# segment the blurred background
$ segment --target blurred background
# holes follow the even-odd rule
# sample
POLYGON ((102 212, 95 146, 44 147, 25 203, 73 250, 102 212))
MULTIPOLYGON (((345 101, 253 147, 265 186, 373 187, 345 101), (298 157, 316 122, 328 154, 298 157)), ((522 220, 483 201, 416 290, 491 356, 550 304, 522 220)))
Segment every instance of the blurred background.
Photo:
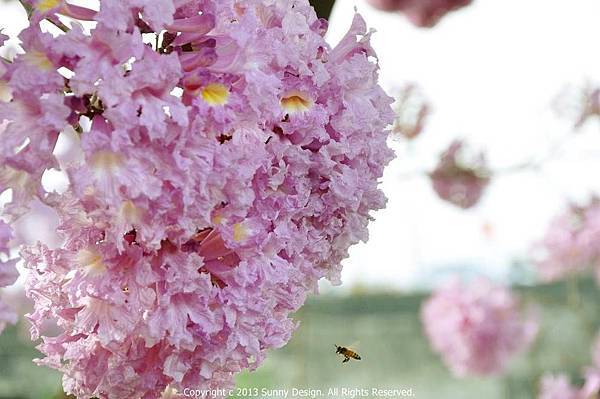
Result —
MULTIPOLYGON (((396 291, 386 292, 370 289, 361 292, 355 291, 339 296, 326 294, 310 299, 295 318, 301 323, 289 344, 282 349, 270 352, 264 364, 255 372, 244 372, 237 377, 237 386, 242 388, 273 389, 320 389, 326 392, 330 387, 399 389, 412 388, 416 398, 489 399, 523 399, 536 397, 540 376, 549 371, 566 372, 576 382, 581 382, 581 367, 590 362, 589 348, 600 322, 600 296, 594 282, 586 280, 580 282, 577 296, 564 284, 546 285, 517 290, 527 303, 536 303, 540 306, 543 332, 528 353, 514 357, 503 376, 480 378, 471 377, 459 379, 454 377, 431 350, 423 334, 418 315, 420 304, 427 296, 419 294, 405 294, 396 291), (349 345, 359 340, 358 352, 364 360, 345 364, 334 353, 334 344, 349 345)), ((32 346, 25 323, 21 323, 17 326, 7 328, 0 339, 0 398, 12 399, 27 398, 38 399, 63 398, 59 373, 33 365, 31 359, 40 355, 32 346)))
MULTIPOLYGON (((312 2, 321 16, 329 19, 328 41, 334 46, 349 28, 356 7, 375 32, 371 38, 380 61, 382 86, 400 102, 407 91, 414 94, 409 100, 426 106, 422 127, 412 115, 414 138, 397 128, 388 140, 398 156, 387 169, 381 185, 389 200, 387 208, 374 214, 369 243, 353 246, 345 263, 340 288, 323 282, 320 296, 311 298, 296 316, 301 325, 286 348, 272 352, 259 370, 238 376, 238 386, 277 389, 289 387, 308 388, 350 387, 413 388, 417 398, 536 398, 539 377, 545 372, 559 370, 569 374, 575 383, 581 382, 580 369, 590 362, 589 350, 600 323, 600 292, 589 275, 546 285, 535 275, 533 247, 543 236, 552 218, 571 202, 583 204, 599 191, 600 141, 598 119, 575 124, 582 89, 599 82, 600 58, 595 39, 600 36, 600 3, 596 0, 547 1, 543 0, 475 0, 468 6, 447 14, 432 27, 418 26, 402 12, 383 11, 362 0, 317 1, 312 2), (419 318, 419 307, 430 291, 456 274, 467 280, 480 275, 514 286, 525 302, 538 304, 542 331, 531 350, 513 359, 506 373, 497 377, 456 379, 429 348, 419 318), (456 139, 467 141, 474 154, 485 153, 486 168, 492 179, 474 205, 466 207, 441 199, 432 186, 430 172, 434 170, 443 151, 456 139), (332 345, 347 345, 359 339, 362 361, 342 365, 332 345)), ((60 375, 30 362, 39 354, 29 340, 26 320, 7 329, 0 338, 0 398, 61 398, 60 375)), ((0 27, 12 38, 0 53, 7 58, 18 52, 17 34, 28 22, 18 1, 0 0, 0 27)), ((56 221, 43 208, 22 221, 20 241, 51 240, 56 221)), ((28 306, 17 285, 4 290, 8 302, 25 310, 28 306)), ((48 184, 64 185, 64 176, 48 175, 48 184)))

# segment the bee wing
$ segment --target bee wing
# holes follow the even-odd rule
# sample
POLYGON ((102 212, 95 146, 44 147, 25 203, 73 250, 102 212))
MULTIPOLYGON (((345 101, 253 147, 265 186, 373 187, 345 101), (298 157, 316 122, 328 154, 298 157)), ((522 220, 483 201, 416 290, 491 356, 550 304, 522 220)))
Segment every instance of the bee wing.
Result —
POLYGON ((353 351, 356 352, 360 349, 360 341, 354 341, 352 344, 347 346, 348 349, 353 351))

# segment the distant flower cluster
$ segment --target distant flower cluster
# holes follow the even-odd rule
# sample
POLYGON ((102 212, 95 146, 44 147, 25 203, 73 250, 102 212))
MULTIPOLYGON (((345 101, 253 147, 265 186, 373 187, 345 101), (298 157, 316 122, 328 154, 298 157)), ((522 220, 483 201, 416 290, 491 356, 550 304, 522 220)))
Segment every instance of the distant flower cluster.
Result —
POLYGON ((424 304, 421 310, 421 315, 426 335, 433 349, 441 355, 443 360, 456 376, 475 375, 489 375, 502 373, 509 359, 519 352, 527 349, 537 334, 538 326, 534 317, 522 309, 518 299, 506 288, 496 285, 485 279, 479 279, 468 284, 456 280, 436 291, 424 304))
POLYGON ((600 281, 600 232, 600 200, 594 197, 587 206, 571 205, 567 210, 552 221, 544 237, 536 246, 540 256, 536 264, 538 271, 542 278, 548 281, 556 281, 571 275, 589 271, 594 272, 598 280, 600 281))
POLYGON ((21 250, 28 272, 26 294, 34 300, 32 339, 43 338, 39 349, 47 356, 38 362, 62 371, 65 391, 79 397, 124 398, 155 398, 183 387, 218 388, 229 387, 236 372, 259 366, 269 349, 284 346, 296 324, 288 316, 302 305, 308 293, 316 291, 320 277, 339 282, 340 261, 347 256, 349 246, 366 238, 370 211, 386 204, 377 182, 394 153, 386 146, 386 126, 393 121, 392 101, 377 84, 377 67, 364 20, 357 15, 348 33, 334 50, 324 40, 327 22, 318 18, 306 0, 267 1, 101 0, 99 12, 59 0, 39 0, 31 3, 31 26, 19 35, 25 52, 10 63, 0 63, 0 120, 8 121, 0 143, 0 187, 12 190, 13 200, 6 207, 6 216, 15 221, 35 196, 58 212, 63 246, 55 250, 39 244, 21 250), (52 152, 63 130, 78 135, 80 156, 69 164, 59 164, 52 152), (41 183, 42 174, 49 168, 64 169, 71 183, 66 193, 46 193, 41 183), (45 336, 42 323, 50 318, 64 331, 57 336, 45 336), (40 31, 39 23, 48 21, 63 31, 54 36, 40 31), (67 27, 60 15, 95 24, 90 32, 75 21, 67 27))
MULTIPOLYGON (((450 143, 448 148, 439 155, 439 160, 433 171, 427 173, 433 189, 440 199, 463 209, 468 209, 477 205, 491 181, 493 173, 488 166, 487 160, 484 152, 474 153, 465 141, 460 139, 456 139, 450 143)), ((396 90, 395 101, 393 105, 395 116, 392 132, 394 137, 403 139, 409 142, 419 138, 425 129, 432 112, 432 106, 420 87, 414 83, 408 83, 396 90)))
POLYGON ((490 177, 491 173, 488 168, 484 154, 479 154, 475 159, 467 159, 465 152, 465 143, 459 140, 455 140, 441 156, 439 162, 435 168, 430 174, 433 188, 440 198, 451 203, 456 206, 465 209, 471 208, 477 204, 490 182, 490 177))
POLYGON ((472 0, 369 0, 367 1, 375 7, 387 11, 396 11, 405 14, 414 25, 422 27, 432 27, 436 25, 443 16, 452 11, 471 4, 472 0))

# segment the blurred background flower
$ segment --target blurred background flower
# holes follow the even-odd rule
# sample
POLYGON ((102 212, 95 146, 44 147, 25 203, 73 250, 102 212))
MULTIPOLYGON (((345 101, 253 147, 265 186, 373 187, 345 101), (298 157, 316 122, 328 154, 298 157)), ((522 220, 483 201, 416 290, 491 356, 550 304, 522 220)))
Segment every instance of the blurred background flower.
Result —
POLYGON ((522 309, 518 299, 509 289, 494 284, 488 280, 480 278, 466 283, 455 281, 437 290, 422 306, 421 313, 424 329, 434 350, 440 354, 445 362, 457 376, 502 374, 508 360, 517 353, 526 349, 532 342, 539 329, 534 316, 522 309))
POLYGON ((540 277, 548 281, 559 280, 574 274, 588 272, 594 273, 600 282, 600 200, 594 196, 588 205, 582 206, 571 204, 565 212, 554 219, 551 223, 542 241, 538 243, 537 248, 539 258, 536 264, 540 277))
POLYGON ((479 154, 474 157, 469 158, 464 150, 464 143, 458 140, 450 143, 450 147, 441 154, 439 162, 435 168, 430 174, 434 190, 441 199, 449 202, 461 208, 466 209, 470 208, 476 205, 490 181, 490 172, 487 168, 484 154, 479 154))
POLYGON ((472 0, 367 0, 371 5, 384 11, 393 11, 400 12, 406 15, 411 22, 417 26, 422 27, 432 27, 445 15, 449 12, 460 8, 469 5, 472 0))

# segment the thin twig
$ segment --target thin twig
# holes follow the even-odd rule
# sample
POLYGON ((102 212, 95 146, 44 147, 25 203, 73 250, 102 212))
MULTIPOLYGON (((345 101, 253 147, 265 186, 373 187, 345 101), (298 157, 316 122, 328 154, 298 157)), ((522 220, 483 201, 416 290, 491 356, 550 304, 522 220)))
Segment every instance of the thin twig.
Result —
POLYGON ((29 4, 23 1, 24 0, 19 0, 20 4, 22 5, 25 10, 27 14, 28 19, 31 19, 31 17, 33 13, 33 7, 29 4))
MULTIPOLYGON (((546 154, 535 160, 528 161, 508 166, 491 169, 482 177, 487 177, 489 178, 509 175, 526 171, 538 171, 542 169, 546 163, 553 160, 560 159, 564 159, 564 157, 558 157, 558 155, 568 141, 572 140, 574 136, 572 135, 565 135, 555 142, 549 149, 546 154)), ((414 170, 401 173, 398 177, 402 180, 405 180, 420 176, 425 176, 429 175, 430 171, 424 170, 414 170)))
POLYGON ((65 25, 63 23, 54 21, 49 18, 46 18, 46 20, 58 28, 65 33, 69 32, 70 29, 65 25))

